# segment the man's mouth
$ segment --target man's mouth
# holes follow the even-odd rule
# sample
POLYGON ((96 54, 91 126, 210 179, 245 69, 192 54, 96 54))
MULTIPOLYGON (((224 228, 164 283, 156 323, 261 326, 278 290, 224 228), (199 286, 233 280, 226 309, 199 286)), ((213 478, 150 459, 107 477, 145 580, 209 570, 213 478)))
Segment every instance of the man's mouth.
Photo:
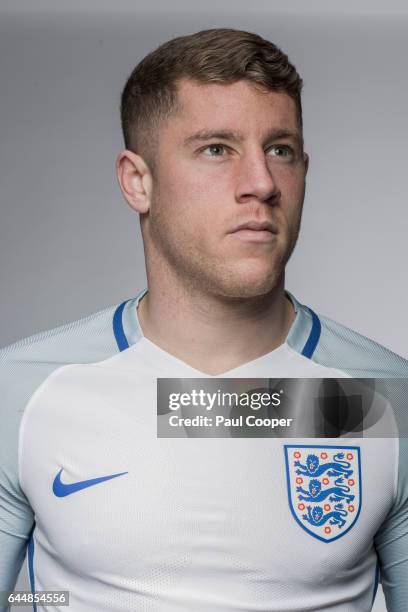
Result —
POLYGON ((277 228, 268 220, 263 221, 251 220, 242 223, 232 230, 231 234, 240 239, 245 241, 262 242, 270 242, 274 240, 277 233, 277 228))

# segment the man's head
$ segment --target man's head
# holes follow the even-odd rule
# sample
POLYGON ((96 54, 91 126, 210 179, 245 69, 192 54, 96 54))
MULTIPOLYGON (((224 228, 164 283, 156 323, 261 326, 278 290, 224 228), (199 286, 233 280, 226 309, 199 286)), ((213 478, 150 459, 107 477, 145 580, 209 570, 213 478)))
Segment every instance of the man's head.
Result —
POLYGON ((248 298, 268 293, 281 279, 284 267, 294 247, 299 230, 308 158, 303 152, 301 98, 302 81, 287 57, 273 44, 254 34, 227 29, 205 31, 169 41, 143 59, 130 76, 122 95, 122 122, 126 149, 118 157, 118 175, 122 190, 129 204, 140 213, 148 276, 172 277, 186 286, 226 297, 248 298), (236 231, 239 226, 254 223, 254 230, 236 231), (259 231, 259 224, 264 224, 267 230, 259 231))
POLYGON ((147 55, 135 68, 128 79, 122 94, 121 107, 121 118, 125 147, 140 154, 153 165, 160 123, 176 112, 181 101, 178 95, 178 84, 183 79, 191 79, 202 84, 218 83, 223 84, 231 84, 243 79, 264 89, 286 92, 295 101, 300 128, 302 130, 302 116, 301 97, 302 81, 288 57, 275 45, 256 34, 232 29, 221 28, 207 30, 173 39, 165 43, 147 55))

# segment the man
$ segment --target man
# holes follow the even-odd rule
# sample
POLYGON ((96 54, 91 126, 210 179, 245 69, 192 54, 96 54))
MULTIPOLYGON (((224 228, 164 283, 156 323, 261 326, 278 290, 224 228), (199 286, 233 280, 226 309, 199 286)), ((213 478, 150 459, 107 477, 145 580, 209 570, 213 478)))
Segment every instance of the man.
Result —
MULTIPOLYGON (((356 512, 354 492, 321 534, 309 526, 322 516, 293 517, 288 502, 289 475, 286 471, 282 439, 158 439, 156 433, 156 383, 158 378, 266 378, 407 377, 407 362, 379 345, 303 306, 284 289, 284 269, 298 238, 308 164, 302 138, 301 79, 285 54, 258 35, 227 29, 214 29, 171 40, 144 58, 130 76, 122 95, 122 122, 126 148, 117 158, 118 179, 126 201, 140 216, 149 287, 134 298, 76 322, 26 339, 3 350, 0 545, 0 589, 12 590, 28 544, 28 568, 33 591, 67 589, 74 612, 102 610, 224 611, 229 610, 354 611, 371 609, 380 572, 389 611, 403 612, 408 602, 408 447, 405 439, 369 438, 347 445, 347 462, 335 457, 339 490, 347 477, 349 488, 356 484, 346 469, 358 456, 359 514, 342 533, 343 516, 356 512)), ((307 446, 324 449, 319 456, 298 453, 298 474, 312 473, 338 444, 331 439, 307 446)), ((405 395, 393 408, 404 406, 405 395)), ((39 602, 37 610, 52 609, 39 602)))

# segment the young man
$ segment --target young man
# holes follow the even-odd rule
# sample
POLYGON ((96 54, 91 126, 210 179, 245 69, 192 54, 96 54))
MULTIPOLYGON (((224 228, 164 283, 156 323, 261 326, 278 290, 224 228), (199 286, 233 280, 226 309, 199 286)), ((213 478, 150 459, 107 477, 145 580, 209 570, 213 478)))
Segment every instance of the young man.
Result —
MULTIPOLYGON (((74 612, 102 610, 219 611, 233 610, 356 611, 371 609, 380 570, 389 611, 405 612, 408 600, 408 456, 406 439, 358 438, 339 445, 337 440, 298 440, 296 452, 305 487, 318 464, 326 470, 329 454, 344 471, 334 471, 337 485, 355 487, 345 507, 320 530, 321 516, 296 515, 291 507, 289 446, 281 439, 199 439, 156 438, 156 378, 266 378, 407 377, 407 362, 379 345, 303 306, 284 289, 284 269, 298 238, 309 156, 303 150, 300 76, 278 47, 254 34, 226 29, 214 29, 171 40, 143 59, 130 76, 122 95, 122 121, 126 148, 117 158, 119 184, 129 205, 139 213, 145 252, 148 288, 126 302, 67 325, 16 343, 2 352, 2 424, 0 488, 0 590, 12 589, 28 545, 28 564, 32 590, 68 590, 74 612), (332 453, 346 448, 347 462, 332 453)), ((392 405, 398 422, 407 400, 403 392, 392 405)), ((50 609, 41 602, 36 610, 50 609)))

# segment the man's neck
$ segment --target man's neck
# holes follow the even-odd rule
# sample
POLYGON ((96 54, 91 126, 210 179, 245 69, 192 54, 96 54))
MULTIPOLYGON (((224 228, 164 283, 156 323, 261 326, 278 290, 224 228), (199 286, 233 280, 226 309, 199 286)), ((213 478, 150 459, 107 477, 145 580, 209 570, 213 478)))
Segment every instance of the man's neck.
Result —
POLYGON ((242 300, 229 300, 207 295, 190 294, 176 291, 164 294, 149 285, 148 293, 141 300, 138 307, 138 317, 144 336, 162 349, 196 369, 209 375, 218 375, 238 367, 272 351, 283 344, 295 316, 293 306, 284 293, 283 279, 277 288, 265 296, 242 300))

